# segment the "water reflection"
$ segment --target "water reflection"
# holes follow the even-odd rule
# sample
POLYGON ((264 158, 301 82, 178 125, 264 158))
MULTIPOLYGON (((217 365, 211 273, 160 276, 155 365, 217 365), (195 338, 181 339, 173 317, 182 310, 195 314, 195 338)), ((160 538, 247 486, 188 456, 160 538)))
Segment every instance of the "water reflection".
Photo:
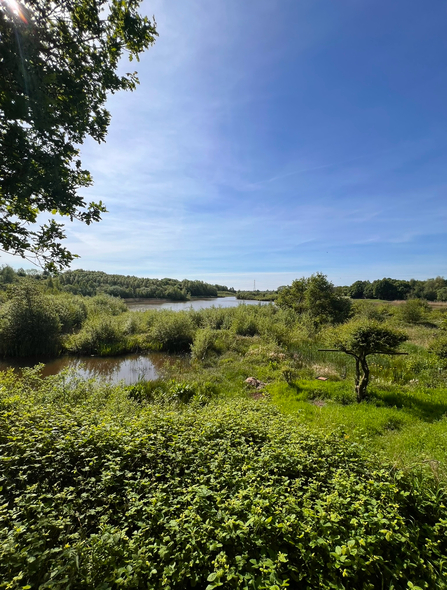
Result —
MULTIPOLYGON (((57 374, 67 368, 73 368, 78 375, 87 378, 95 377, 117 383, 122 380, 127 384, 132 384, 141 379, 152 380, 159 378, 165 363, 173 364, 177 362, 186 363, 188 359, 162 353, 149 353, 145 354, 130 354, 117 357, 72 357, 68 356, 52 360, 44 359, 37 357, 24 360, 13 359, 5 361, 0 361, 0 370, 11 368, 19 370, 25 367, 32 367, 39 363, 45 363, 42 372, 43 377, 57 374)), ((268 305, 270 302, 261 302, 249 300, 239 300, 234 297, 225 297, 223 298, 216 298, 196 299, 184 302, 176 302, 150 299, 126 302, 131 311, 145 311, 151 309, 162 309, 183 310, 192 309, 196 310, 214 307, 236 307, 240 305, 268 305)))
POLYGON ((41 362, 46 363, 41 373, 44 377, 57 374, 67 368, 73 368, 78 375, 85 378, 101 378, 113 383, 123 381, 127 384, 135 383, 140 380, 154 380, 160 377, 165 363, 172 364, 176 362, 186 363, 187 359, 161 353, 150 353, 146 354, 131 354, 118 357, 64 357, 49 361, 36 358, 23 360, 0 361, 0 370, 5 370, 12 367, 17 370, 27 367, 31 367, 41 362))
POLYGON ((221 307, 225 308, 236 307, 240 305, 268 305, 270 302, 263 301, 263 302, 252 300, 241 300, 234 297, 222 297, 216 298, 193 299, 189 301, 182 301, 176 302, 157 299, 142 299, 134 301, 125 300, 130 311, 146 311, 152 309, 156 310, 161 309, 169 309, 177 311, 192 309, 197 310, 214 307, 221 307))

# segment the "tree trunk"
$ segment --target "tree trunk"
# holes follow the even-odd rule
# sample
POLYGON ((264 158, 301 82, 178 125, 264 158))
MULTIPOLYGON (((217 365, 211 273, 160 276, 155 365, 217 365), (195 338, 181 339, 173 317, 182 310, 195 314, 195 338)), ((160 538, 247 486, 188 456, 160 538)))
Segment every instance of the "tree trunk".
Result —
POLYGON ((355 357, 356 364, 355 381, 355 390, 358 397, 358 388, 360 381, 361 377, 360 364, 360 359, 357 357, 355 357))
POLYGON ((369 382, 370 372, 366 357, 361 357, 356 360, 356 383, 355 387, 357 399, 358 403, 362 401, 366 398, 367 389, 369 382), (361 372, 364 374, 360 374, 360 364, 361 366, 361 372))

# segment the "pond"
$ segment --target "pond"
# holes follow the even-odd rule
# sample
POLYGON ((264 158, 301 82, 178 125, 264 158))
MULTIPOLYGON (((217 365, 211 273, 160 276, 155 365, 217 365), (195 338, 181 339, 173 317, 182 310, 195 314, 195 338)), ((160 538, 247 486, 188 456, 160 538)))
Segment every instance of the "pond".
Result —
POLYGON ((164 353, 147 353, 145 354, 129 354, 116 357, 73 357, 67 356, 48 361, 37 358, 22 360, 13 359, 6 361, 0 361, 0 370, 5 370, 12 367, 17 370, 27 367, 31 367, 42 361, 45 365, 42 371, 42 376, 54 375, 68 368, 74 368, 78 375, 87 378, 94 377, 114 383, 122 381, 127 385, 135 383, 141 380, 154 380, 160 377, 163 367, 166 363, 173 364, 177 362, 184 363, 188 362, 186 357, 181 357, 164 353))
MULTIPOLYGON (((177 362, 188 363, 187 357, 181 357, 164 353, 143 353, 129 354, 116 357, 101 357, 87 356, 75 357, 67 356, 48 361, 39 357, 22 360, 14 359, 0 361, 0 370, 6 370, 12 367, 18 370, 25 367, 32 367, 39 363, 45 363, 42 372, 43 377, 57 374, 66 368, 74 368, 77 374, 83 377, 105 379, 113 383, 123 381, 127 384, 133 384, 140 380, 154 380, 160 377, 163 366, 167 363, 172 364, 177 362)), ((236 307, 240 305, 267 305, 271 302, 262 302, 251 300, 239 300, 234 297, 225 297, 221 298, 211 298, 195 299, 183 302, 176 302, 163 300, 145 299, 125 301, 130 311, 145 311, 151 309, 171 309, 176 311, 192 309, 197 310, 213 307, 236 307)))
POLYGON ((234 297, 224 297, 216 298, 199 298, 186 301, 180 301, 176 302, 158 299, 144 299, 125 301, 130 311, 146 311, 152 309, 169 309, 177 311, 192 309, 197 310, 214 307, 221 307, 225 308, 236 307, 240 305, 267 305, 271 302, 251 300, 241 300, 234 297))

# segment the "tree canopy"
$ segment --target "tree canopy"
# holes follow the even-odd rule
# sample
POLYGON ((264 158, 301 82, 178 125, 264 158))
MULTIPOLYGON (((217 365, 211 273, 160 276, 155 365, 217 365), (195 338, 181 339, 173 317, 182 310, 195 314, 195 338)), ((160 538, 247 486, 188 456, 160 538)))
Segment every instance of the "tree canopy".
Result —
POLYGON ((390 327, 377 321, 361 319, 352 321, 330 330, 326 334, 326 340, 334 349, 354 357, 356 364, 355 388, 358 402, 362 401, 366 396, 370 375, 367 356, 374 354, 396 354, 398 346, 407 340, 408 336, 403 332, 390 327))
POLYGON ((335 291, 335 287, 327 278, 323 273, 317 273, 308 278, 304 277, 293 281, 291 286, 282 287, 278 292, 276 303, 280 307, 293 309, 296 313, 308 313, 316 324, 321 324, 327 322, 341 322, 346 320, 349 315, 351 307, 350 301, 335 291))
POLYGON ((56 214, 88 224, 99 220, 106 207, 101 203, 88 202, 78 193, 78 189, 92 185, 90 172, 82 167, 78 148, 88 136, 99 142, 104 142, 111 116, 105 106, 108 94, 121 90, 133 90, 138 82, 136 72, 120 75, 117 70, 120 59, 125 53, 131 61, 153 43, 157 34, 155 22, 137 12, 142 0, 59 0, 28 0, 22 3, 9 0, 0 3, 0 248, 5 251, 33 259, 53 270, 66 267, 76 257, 60 243, 65 236, 63 223, 53 218, 56 214), (41 213, 51 213, 52 217, 46 222, 41 222, 41 213))

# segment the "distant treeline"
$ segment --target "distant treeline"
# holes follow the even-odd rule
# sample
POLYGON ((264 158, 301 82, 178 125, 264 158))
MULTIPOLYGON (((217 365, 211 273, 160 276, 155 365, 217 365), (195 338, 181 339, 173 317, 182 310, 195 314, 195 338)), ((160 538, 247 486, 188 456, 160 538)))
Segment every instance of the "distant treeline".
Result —
POLYGON ((5 266, 0 271, 0 286, 20 281, 24 277, 32 278, 45 284, 50 290, 67 292, 75 295, 94 296, 102 293, 121 298, 160 298, 181 301, 187 300, 191 297, 218 297, 218 291, 235 291, 227 286, 216 284, 212 285, 202 281, 185 279, 181 281, 169 278, 157 279, 143 278, 113 274, 109 274, 99 271, 91 271, 77 270, 64 272, 56 277, 52 277, 44 272, 19 270, 15 272, 10 266, 5 266))
POLYGON ((236 297, 237 299, 244 300, 272 301, 276 299, 277 295, 277 291, 238 291, 236 297))
MULTIPOLYGON (((113 274, 97 271, 74 270, 66 272, 54 277, 45 272, 33 270, 14 269, 7 265, 0 268, 0 291, 10 284, 19 282, 25 278, 38 281, 51 292, 64 291, 75 295, 94 296, 102 293, 121 298, 157 298, 184 301, 192 297, 217 297, 219 292, 230 292, 235 294, 238 299, 249 299, 273 302, 284 287, 279 287, 277 291, 237 291, 233 288, 218 284, 210 284, 202 281, 185 279, 181 281, 168 278, 159 279, 143 278, 113 274)), ((408 281, 389 278, 385 278, 373 281, 355 281, 352 285, 335 287, 336 292, 355 299, 401 300, 418 298, 430 301, 447 301, 447 279, 439 276, 425 280, 412 279, 408 281)))
MULTIPOLYGON (((334 289, 337 293, 356 299, 373 299, 393 301, 393 300, 422 299, 429 301, 447 301, 447 280, 442 277, 426 279, 425 281, 412 279, 408 281, 389 278, 385 278, 371 282, 358 280, 349 286, 339 286, 334 289)), ((238 299, 252 299, 262 301, 275 301, 279 293, 287 287, 283 286, 276 291, 238 291, 237 296, 238 299)))
POLYGON ((424 281, 412 279, 408 281, 385 278, 371 282, 358 280, 351 285, 343 288, 344 294, 349 296, 354 299, 364 299, 399 300, 419 298, 429 301, 447 301, 447 280, 442 277, 436 277, 424 281))

